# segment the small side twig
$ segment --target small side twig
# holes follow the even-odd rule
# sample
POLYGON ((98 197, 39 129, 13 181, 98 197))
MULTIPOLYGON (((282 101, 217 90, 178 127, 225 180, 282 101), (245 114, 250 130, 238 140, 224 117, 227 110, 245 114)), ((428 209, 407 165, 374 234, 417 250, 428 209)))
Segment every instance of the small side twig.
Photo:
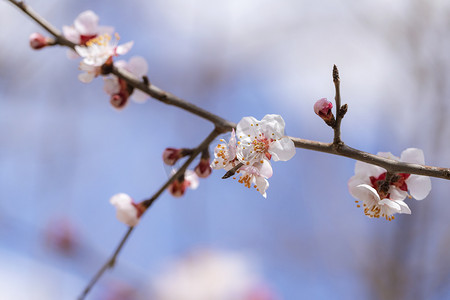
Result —
POLYGON ((341 139, 341 135, 340 128, 342 119, 347 111, 347 105, 341 106, 340 83, 339 71, 338 70, 336 65, 334 65, 333 68, 333 80, 335 87, 335 93, 336 113, 336 117, 335 122, 333 127, 334 131, 334 135, 333 144, 337 146, 338 145, 342 143, 341 139))

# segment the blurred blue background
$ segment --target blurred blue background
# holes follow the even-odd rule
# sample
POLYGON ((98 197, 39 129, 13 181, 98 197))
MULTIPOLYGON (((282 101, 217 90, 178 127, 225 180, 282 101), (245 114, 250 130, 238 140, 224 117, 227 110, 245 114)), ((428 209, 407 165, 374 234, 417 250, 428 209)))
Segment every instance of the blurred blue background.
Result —
MULTIPOLYGON (((158 0, 146 1, 73 1, 39 0, 27 2, 55 26, 71 25, 79 13, 90 8, 100 16, 100 24, 114 26, 124 42, 134 39, 135 45, 126 58, 136 55, 144 56, 149 64, 149 79, 155 85, 233 122, 250 115, 260 119, 267 113, 280 114, 285 119, 287 135, 327 142, 332 140, 332 132, 313 112, 313 103, 322 97, 334 98, 331 70, 334 63, 340 68, 342 100, 350 106, 342 124, 342 138, 348 145, 368 152, 389 151, 398 156, 408 146, 424 149, 427 165, 450 166, 449 148, 450 3, 446 1, 349 1, 255 1, 158 0)), ((28 45, 29 34, 43 30, 5 0, 0 5, 0 157, 0 299, 74 299, 111 253, 127 229, 117 219, 108 198, 119 192, 129 193, 137 201, 150 197, 168 178, 160 156, 166 147, 195 147, 213 129, 211 124, 177 108, 168 106, 151 99, 145 104, 131 103, 120 113, 111 107, 100 77, 88 85, 78 81, 78 61, 66 59, 66 48, 54 47, 34 52, 28 45)), ((297 155, 288 162, 275 163, 267 199, 232 180, 222 181, 223 172, 216 171, 195 190, 178 199, 165 192, 145 215, 120 255, 117 267, 102 278, 87 299, 148 299, 152 279, 159 276, 166 263, 197 249, 214 249, 241 254, 251 260, 265 284, 281 299, 444 299, 450 296, 449 182, 433 178, 433 191, 424 201, 407 200, 414 214, 397 216, 394 222, 368 219, 357 207, 347 190, 347 181, 353 174, 354 160, 297 148, 297 155), (121 298, 110 289, 122 286, 135 292, 121 298)))

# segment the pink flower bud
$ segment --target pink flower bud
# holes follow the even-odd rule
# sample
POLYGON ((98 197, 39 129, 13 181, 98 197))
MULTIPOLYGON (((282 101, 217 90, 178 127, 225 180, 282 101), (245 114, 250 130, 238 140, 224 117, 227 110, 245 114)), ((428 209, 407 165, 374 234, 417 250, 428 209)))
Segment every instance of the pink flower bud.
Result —
POLYGON ((198 175, 194 172, 188 169, 184 175, 184 176, 180 177, 176 179, 170 184, 168 188, 170 193, 174 196, 176 197, 180 197, 185 194, 186 188, 195 189, 197 188, 199 184, 198 175))
POLYGON ((119 110, 123 109, 126 105, 128 102, 128 95, 125 93, 119 93, 111 96, 110 101, 111 105, 115 108, 119 110))
POLYGON ((34 33, 29 36, 30 47, 33 49, 37 50, 45 47, 49 45, 49 39, 43 36, 42 34, 38 33, 34 33))
POLYGON ((330 125, 329 122, 333 122, 334 118, 334 116, 331 110, 333 106, 334 105, 325 98, 323 98, 319 100, 314 104, 314 109, 315 113, 323 119, 326 123, 330 125))
POLYGON ((212 167, 211 169, 209 158, 201 158, 200 162, 199 163, 196 167, 194 171, 200 178, 204 178, 208 177, 211 173, 212 171, 212 167))
POLYGON ((189 185, 189 182, 187 181, 183 178, 184 179, 177 179, 172 182, 168 189, 169 189, 169 192, 175 197, 180 197, 184 195, 186 189, 189 185))
POLYGON ((163 159, 164 163, 171 166, 175 164, 178 160, 179 159, 183 157, 182 152, 183 152, 182 149, 172 148, 166 148, 163 153, 163 159))

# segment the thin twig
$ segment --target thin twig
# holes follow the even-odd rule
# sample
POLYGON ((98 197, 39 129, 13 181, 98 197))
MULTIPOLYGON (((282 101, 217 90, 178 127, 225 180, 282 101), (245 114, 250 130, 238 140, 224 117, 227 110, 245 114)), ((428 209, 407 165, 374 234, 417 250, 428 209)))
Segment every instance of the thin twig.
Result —
POLYGON ((379 166, 393 173, 404 173, 420 175, 450 180, 450 168, 445 168, 407 163, 386 158, 355 149, 342 143, 337 147, 332 143, 326 143, 308 140, 292 137, 289 138, 294 142, 295 147, 337 155, 347 157, 356 160, 379 166))
POLYGON ((343 117, 343 115, 341 109, 340 83, 339 72, 335 64, 333 67, 333 80, 335 87, 335 92, 336 114, 336 120, 334 124, 334 138, 333 143, 336 145, 342 143, 340 135, 341 135, 340 130, 341 121, 343 117))
POLYGON ((120 69, 116 67, 113 67, 112 73, 125 81, 132 86, 142 91, 147 94, 153 98, 158 100, 166 104, 176 106, 184 110, 192 113, 198 116, 207 120, 211 121, 221 133, 229 132, 236 127, 236 124, 220 117, 210 112, 176 96, 157 87, 153 85, 148 85, 143 82, 145 81, 138 80, 135 76, 123 69, 120 69))
MULTIPOLYGON (((186 160, 177 172, 171 176, 155 194, 150 198, 142 201, 141 204, 146 208, 150 207, 154 202, 167 188, 171 183, 185 172, 187 168, 200 153, 209 146, 209 144, 221 133, 215 128, 202 142, 199 146, 194 149, 188 160, 186 160)), ((127 241, 134 227, 130 227, 115 250, 112 256, 106 262, 98 271, 87 285, 78 299, 79 300, 83 300, 87 295, 91 289, 102 275, 103 275, 105 271, 114 266, 117 257, 126 241, 127 241)))
POLYGON ((14 5, 20 9, 27 15, 30 17, 48 32, 54 36, 56 40, 55 39, 55 44, 62 45, 74 49, 76 44, 66 39, 57 28, 56 28, 50 23, 38 14, 30 7, 22 1, 8 0, 10 2, 14 5))
POLYGON ((85 288, 82 293, 78 298, 78 300, 84 300, 87 295, 91 289, 96 283, 106 270, 113 267, 117 258, 117 257, 125 243, 129 237, 134 228, 135 227, 130 227, 127 231, 123 238, 121 240, 110 259, 100 268, 85 288))

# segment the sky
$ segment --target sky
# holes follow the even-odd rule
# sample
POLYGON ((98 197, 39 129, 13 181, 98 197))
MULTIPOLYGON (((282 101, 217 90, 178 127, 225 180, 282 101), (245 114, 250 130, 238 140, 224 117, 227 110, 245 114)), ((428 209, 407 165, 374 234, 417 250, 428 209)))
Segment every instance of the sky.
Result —
MULTIPOLYGON (((445 154, 449 89, 446 84, 450 68, 446 52, 450 45, 444 29, 448 27, 448 4, 442 1, 421 2, 355 1, 186 1, 177 0, 131 1, 52 1, 29 1, 34 9, 58 28, 72 23, 79 13, 91 9, 100 16, 100 24, 114 26, 123 42, 134 40, 134 46, 125 59, 138 55, 148 60, 150 83, 236 123, 246 115, 260 119, 267 114, 280 114, 286 122, 286 133, 291 136, 327 142, 332 140, 332 132, 313 112, 314 102, 321 98, 333 99, 332 67, 335 63, 340 70, 342 99, 350 108, 342 123, 342 138, 348 145, 368 152, 389 151, 398 156, 408 146, 424 149, 427 164, 446 166, 450 161, 445 154)), ((67 59, 66 49, 55 47, 34 51, 27 45, 30 33, 45 32, 5 0, 0 5, 0 38, 5 42, 0 49, 0 203, 0 278, 0 296, 28 300, 31 294, 42 293, 41 299, 74 299, 99 267, 104 263, 127 229, 117 219, 108 198, 119 192, 127 193, 138 201, 149 197, 164 183, 170 170, 162 164, 161 154, 166 147, 196 147, 212 129, 211 124, 177 108, 168 106, 151 99, 144 104, 131 103, 122 111, 113 110, 100 77, 88 85, 78 81, 78 60, 67 59), (68 248, 55 246, 54 236, 65 233, 72 238, 68 248)), ((280 299, 344 299, 365 297, 376 285, 370 283, 367 269, 374 270, 379 258, 371 253, 380 245, 395 245, 395 234, 407 224, 416 229, 428 219, 425 228, 437 229, 425 236, 432 241, 426 253, 445 252, 448 233, 445 229, 447 181, 433 179, 432 200, 412 204, 413 214, 392 222, 374 222, 357 209, 347 189, 347 181, 353 174, 354 160, 297 148, 297 155, 291 161, 275 163, 267 199, 232 180, 223 181, 219 170, 201 181, 198 189, 178 199, 165 192, 144 216, 120 255, 116 268, 103 277, 90 295, 91 299, 110 299, 112 286, 129 286, 145 299, 148 292, 144 287, 163 275, 165 265, 203 249, 241 255, 262 281, 280 299)), ((435 300, 449 290, 446 283, 429 276, 422 292, 435 300)), ((407 259, 416 260, 425 254, 411 250, 407 259)), ((430 262, 428 271, 436 274, 435 263, 430 262)), ((382 262, 396 259, 387 255, 382 262)), ((442 275, 450 269, 442 266, 442 275)))

